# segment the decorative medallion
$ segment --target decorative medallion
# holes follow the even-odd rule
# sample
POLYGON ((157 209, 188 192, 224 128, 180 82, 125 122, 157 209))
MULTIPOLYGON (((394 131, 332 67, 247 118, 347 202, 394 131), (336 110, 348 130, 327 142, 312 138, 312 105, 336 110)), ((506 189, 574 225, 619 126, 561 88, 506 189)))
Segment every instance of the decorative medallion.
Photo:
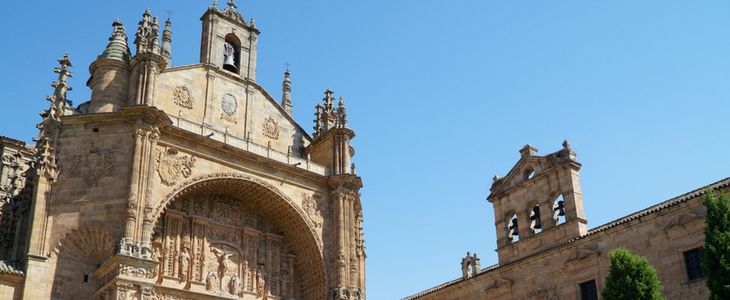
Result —
POLYGON ((232 94, 228 93, 221 98, 221 107, 224 113, 229 116, 233 116, 236 113, 237 109, 237 102, 236 98, 232 94))
POLYGON ((69 170, 71 177, 81 177, 88 186, 96 187, 100 179, 104 177, 114 177, 117 173, 117 158, 115 153, 110 150, 101 150, 97 149, 92 146, 90 153, 86 154, 79 154, 71 156, 71 167, 69 170))
POLYGON ((178 151, 172 148, 168 148, 163 151, 162 150, 158 152, 157 165, 157 171, 162 183, 168 186, 173 186, 180 177, 188 178, 191 174, 195 161, 195 157, 191 155, 178 156, 178 151))
POLYGON ((174 103, 177 105, 185 108, 192 109, 194 100, 190 91, 186 86, 179 86, 173 91, 173 95, 174 103))
POLYGON ((10 165, 16 162, 16 158, 14 156, 10 155, 5 155, 3 156, 2 157, 2 163, 5 164, 10 165))
POLYGON ((314 224, 316 228, 321 228, 323 223, 323 218, 320 211, 317 199, 314 197, 304 194, 303 195, 302 206, 304 210, 314 224))
POLYGON ((272 139, 277 140, 278 140, 280 132, 279 127, 277 122, 273 117, 269 116, 264 120, 263 125, 263 135, 272 139))

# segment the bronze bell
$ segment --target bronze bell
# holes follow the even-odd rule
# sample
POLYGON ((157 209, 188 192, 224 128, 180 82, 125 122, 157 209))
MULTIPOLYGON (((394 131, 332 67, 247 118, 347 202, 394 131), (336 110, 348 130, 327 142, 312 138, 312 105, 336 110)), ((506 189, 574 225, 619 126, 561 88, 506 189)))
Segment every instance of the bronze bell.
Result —
POLYGON ((235 51, 233 46, 229 43, 225 43, 224 48, 224 58, 223 67, 224 69, 232 72, 237 73, 237 68, 235 62, 235 51))

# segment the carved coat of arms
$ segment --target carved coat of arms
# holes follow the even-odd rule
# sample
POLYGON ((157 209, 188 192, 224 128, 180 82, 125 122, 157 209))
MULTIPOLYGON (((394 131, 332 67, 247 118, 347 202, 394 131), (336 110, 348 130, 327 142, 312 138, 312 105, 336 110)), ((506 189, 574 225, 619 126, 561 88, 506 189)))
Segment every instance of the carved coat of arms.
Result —
POLYGON ((264 120, 263 127, 263 135, 275 140, 278 140, 280 132, 279 127, 277 122, 274 118, 269 116, 264 120))
POLYGON ((96 187, 100 179, 104 177, 112 177, 116 175, 117 169, 117 159, 116 154, 108 150, 101 150, 93 148, 90 153, 74 155, 71 158, 71 164, 70 173, 71 177, 82 177, 86 185, 96 187))
POLYGON ((191 175, 193 166, 194 168, 195 158, 191 155, 178 155, 178 150, 171 148, 167 148, 167 149, 159 151, 157 161, 157 170, 162 183, 168 186, 172 186, 182 177, 187 178, 191 175))
POLYGON ((178 86, 173 92, 174 103, 180 106, 185 108, 192 109, 194 100, 190 91, 186 86, 178 86))

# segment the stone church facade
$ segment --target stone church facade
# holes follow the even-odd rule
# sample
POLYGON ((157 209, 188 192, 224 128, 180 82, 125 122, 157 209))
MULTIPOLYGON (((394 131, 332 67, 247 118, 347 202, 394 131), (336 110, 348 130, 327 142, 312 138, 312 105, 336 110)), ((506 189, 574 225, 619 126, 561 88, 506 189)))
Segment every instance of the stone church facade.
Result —
POLYGON ((135 48, 132 53, 123 23, 114 20, 108 44, 90 67, 91 100, 74 107, 67 97, 72 64, 68 54, 60 59, 49 109, 42 112, 35 146, 9 138, 0 138, 0 299, 365 299, 365 260, 360 193, 362 182, 351 161, 354 151, 349 142, 356 134, 349 128, 344 98, 336 100, 333 91, 326 90, 322 103, 316 106, 314 131, 311 136, 292 118, 291 82, 288 69, 283 78, 281 99, 276 99, 256 82, 258 30, 253 19, 246 21, 231 0, 221 9, 216 2, 203 13, 199 63, 172 67, 172 25, 169 19, 163 24, 147 10, 131 35, 135 48))
POLYGON ((581 166, 567 141, 561 150, 544 156, 537 155, 537 149, 528 145, 520 150, 521 157, 505 177, 494 177, 488 198, 494 209, 497 244, 498 264, 482 268, 478 255, 469 253, 461 261, 461 277, 405 298, 405 300, 426 299, 546 299, 570 299, 587 300, 598 299, 610 266, 607 252, 618 247, 627 247, 633 252, 646 257, 657 270, 666 299, 707 299, 709 295, 699 263, 700 252, 704 239, 703 229, 705 216, 703 201, 706 191, 727 192, 730 188, 730 178, 725 179, 679 196, 592 229, 587 229, 587 219, 584 212, 579 170, 581 166))

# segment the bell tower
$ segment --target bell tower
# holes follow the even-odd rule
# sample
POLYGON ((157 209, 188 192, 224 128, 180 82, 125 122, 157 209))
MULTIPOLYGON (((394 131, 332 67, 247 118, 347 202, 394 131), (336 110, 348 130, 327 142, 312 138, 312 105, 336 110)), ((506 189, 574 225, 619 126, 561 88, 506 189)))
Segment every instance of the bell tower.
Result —
POLYGON ((513 168, 502 178, 495 176, 487 200, 493 204, 497 237, 497 250, 500 264, 505 264, 557 246, 573 238, 587 234, 587 223, 583 207, 579 172, 581 165, 576 159, 576 155, 572 150, 569 143, 565 141, 561 150, 544 156, 537 155, 537 149, 529 145, 524 146, 520 151, 521 157, 513 168))
POLYGON ((202 31, 200 61, 202 63, 216 66, 240 77, 255 81, 256 73, 257 42, 260 31, 255 26, 253 18, 247 23, 238 11, 234 0, 228 0, 226 9, 219 10, 216 0, 201 18, 202 24, 202 31))

